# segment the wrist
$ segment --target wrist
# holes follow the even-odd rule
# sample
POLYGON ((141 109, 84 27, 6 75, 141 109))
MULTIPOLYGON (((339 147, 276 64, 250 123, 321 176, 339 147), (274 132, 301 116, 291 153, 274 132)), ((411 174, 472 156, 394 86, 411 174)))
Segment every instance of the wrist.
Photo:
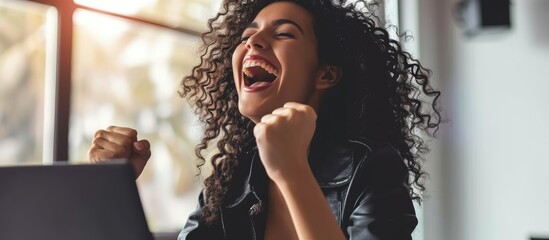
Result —
POLYGON ((303 182, 304 179, 314 177, 311 170, 307 160, 300 159, 294 162, 295 163, 289 168, 285 170, 277 172, 278 173, 269 174, 269 176, 273 181, 276 184, 280 187, 294 186, 298 183, 303 182))

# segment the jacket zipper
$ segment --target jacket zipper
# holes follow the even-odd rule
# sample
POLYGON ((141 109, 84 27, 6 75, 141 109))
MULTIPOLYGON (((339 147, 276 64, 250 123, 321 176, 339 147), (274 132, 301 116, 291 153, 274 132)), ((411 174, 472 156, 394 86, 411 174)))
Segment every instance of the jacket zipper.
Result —
POLYGON ((255 214, 257 214, 258 209, 254 209, 254 208, 258 208, 257 204, 262 204, 262 200, 258 197, 257 193, 252 188, 252 193, 256 199, 257 201, 257 203, 253 204, 250 208, 248 214, 250 221, 252 229, 252 239, 255 240, 257 239, 255 226, 253 217, 254 217, 255 214))
MULTIPOLYGON (((254 240, 258 239, 256 237, 255 227, 253 217, 252 215, 249 215, 251 225, 252 229, 252 239, 254 240)), ((251 211, 253 207, 251 207, 250 210, 251 211)))

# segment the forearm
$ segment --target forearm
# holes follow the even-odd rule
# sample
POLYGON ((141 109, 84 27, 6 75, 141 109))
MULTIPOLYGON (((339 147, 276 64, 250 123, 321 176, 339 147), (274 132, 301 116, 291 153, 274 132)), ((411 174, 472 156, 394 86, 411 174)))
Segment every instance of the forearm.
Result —
POLYGON ((330 240, 345 239, 345 238, 320 188, 309 167, 307 166, 297 171, 294 175, 275 182, 279 188, 287 205, 299 239, 304 240, 316 240, 325 239, 330 240))

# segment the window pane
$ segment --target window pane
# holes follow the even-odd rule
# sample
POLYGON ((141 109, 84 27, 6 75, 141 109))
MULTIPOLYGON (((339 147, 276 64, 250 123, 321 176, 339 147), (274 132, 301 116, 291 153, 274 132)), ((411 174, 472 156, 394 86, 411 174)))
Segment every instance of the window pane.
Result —
POLYGON ((43 112, 53 112, 50 105, 46 110, 46 97, 47 89, 54 89, 54 76, 50 75, 56 71, 48 63, 55 63, 55 32, 56 13, 54 8, 38 4, 22 1, 0 1, 0 153, 0 165, 7 165, 27 163, 40 163, 45 156, 52 158, 42 151, 53 147, 43 147, 44 139, 51 145, 52 141, 51 135, 44 132, 44 123, 52 123, 45 120, 53 116, 45 116, 43 112))
POLYGON ((163 23, 169 26, 189 29, 200 32, 206 30, 206 25, 207 19, 213 17, 220 7, 221 0, 115 0, 74 0, 77 4, 125 15, 140 17, 163 23))
POLYGON ((196 199, 199 188, 195 182, 195 163, 194 147, 200 139, 202 130, 197 127, 197 120, 185 101, 178 96, 179 83, 183 75, 190 72, 192 67, 198 58, 196 54, 199 38, 170 30, 137 24, 121 19, 81 10, 75 13, 74 51, 70 138, 70 161, 76 162, 85 160, 94 132, 112 125, 124 126, 134 128, 139 132, 139 138, 146 138, 151 142, 153 155, 138 182, 140 192, 151 230, 155 231, 174 230, 182 228, 188 215, 196 206, 196 199))

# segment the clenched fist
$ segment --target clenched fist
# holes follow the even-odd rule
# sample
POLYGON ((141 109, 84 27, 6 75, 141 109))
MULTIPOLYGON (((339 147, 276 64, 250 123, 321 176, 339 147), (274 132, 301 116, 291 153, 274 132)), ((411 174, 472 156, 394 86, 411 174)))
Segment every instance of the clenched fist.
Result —
POLYGON ((135 129, 113 126, 109 126, 106 130, 99 130, 95 133, 91 148, 88 152, 88 160, 92 163, 97 163, 117 159, 126 159, 133 165, 136 174, 136 178, 139 177, 151 155, 150 144, 146 139, 137 141, 137 132, 135 129))
POLYGON ((315 131, 317 116, 313 108, 307 105, 291 102, 285 104, 282 108, 275 109, 272 113, 262 117, 260 122, 255 125, 254 132, 260 157, 270 178, 275 181, 288 179, 298 174, 304 168, 308 168, 308 149, 315 131))

